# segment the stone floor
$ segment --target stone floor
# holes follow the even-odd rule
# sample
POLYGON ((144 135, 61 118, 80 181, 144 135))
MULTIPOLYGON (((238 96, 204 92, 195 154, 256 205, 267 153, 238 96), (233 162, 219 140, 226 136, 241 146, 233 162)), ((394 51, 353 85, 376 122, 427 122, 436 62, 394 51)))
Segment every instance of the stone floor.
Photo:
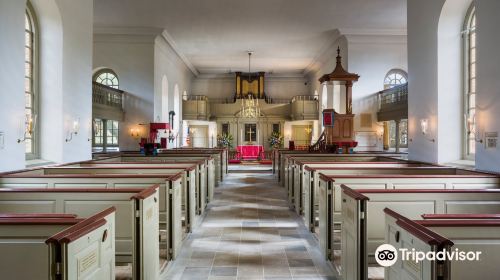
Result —
POLYGON ((239 173, 230 173, 222 185, 216 189, 215 199, 210 205, 207 215, 200 225, 186 241, 177 259, 170 264, 160 279, 337 279, 330 266, 320 254, 316 240, 306 229, 301 220, 295 213, 289 210, 284 190, 273 177, 271 173, 241 173, 243 167, 237 167, 239 173))

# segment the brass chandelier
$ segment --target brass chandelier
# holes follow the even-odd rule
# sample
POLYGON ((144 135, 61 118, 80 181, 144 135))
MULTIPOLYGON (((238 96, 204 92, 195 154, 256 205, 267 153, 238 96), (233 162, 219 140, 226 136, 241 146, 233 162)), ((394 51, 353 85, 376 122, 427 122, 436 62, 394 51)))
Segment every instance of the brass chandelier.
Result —
MULTIPOLYGON (((255 98, 254 97, 253 93, 249 92, 247 96, 242 98, 241 101, 241 107, 240 114, 242 118, 256 118, 260 117, 261 113, 259 105, 259 100, 255 98)), ((249 81, 250 81, 251 73, 251 57, 253 53, 252 51, 248 51, 248 57, 249 61, 248 62, 249 68, 248 73, 249 77, 249 81)))

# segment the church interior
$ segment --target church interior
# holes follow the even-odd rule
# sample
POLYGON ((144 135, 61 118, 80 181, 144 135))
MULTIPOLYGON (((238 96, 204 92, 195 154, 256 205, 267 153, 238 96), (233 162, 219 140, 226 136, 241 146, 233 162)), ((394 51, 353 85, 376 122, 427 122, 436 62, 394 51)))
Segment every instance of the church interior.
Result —
POLYGON ((500 149, 498 145, 500 123, 500 57, 498 53, 500 0, 277 0, 271 1, 121 0, 0 0, 0 279, 89 279, 107 280, 222 279, 466 280, 480 277, 485 280, 498 279, 500 250, 500 149))

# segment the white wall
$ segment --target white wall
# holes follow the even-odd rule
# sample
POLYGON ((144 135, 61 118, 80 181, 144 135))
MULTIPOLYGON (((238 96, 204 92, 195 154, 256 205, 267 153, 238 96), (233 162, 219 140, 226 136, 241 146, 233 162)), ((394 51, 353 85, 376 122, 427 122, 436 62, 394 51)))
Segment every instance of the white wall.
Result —
MULTIPOLYGON (((90 128, 91 86, 89 82, 91 75, 93 1, 89 0, 80 1, 74 0, 34 0, 32 3, 39 23, 40 53, 39 93, 40 99, 38 122, 39 128, 42 132, 40 136, 40 154, 43 159, 58 162, 64 162, 91 159, 90 144, 87 140, 87 132, 90 128), (81 119, 81 128, 78 135, 69 143, 65 142, 67 127, 76 117, 81 119)), ((0 171, 23 168, 25 164, 24 143, 19 144, 15 141, 20 137, 20 123, 24 117, 24 18, 26 5, 24 1, 0 1, 0 35, 2 39, 0 43, 0 57, 2 62, 0 103, 4 105, 0 113, 0 131, 5 132, 5 147, 0 152, 0 171)))
MULTIPOLYGON (((125 119, 120 128, 120 150, 138 150, 138 140, 130 136, 129 132, 131 128, 138 128, 140 124, 148 124, 154 121, 159 117, 161 121, 168 122, 168 112, 174 110, 174 96, 176 84, 180 95, 190 91, 192 75, 193 75, 167 42, 161 35, 161 30, 155 29, 135 29, 127 30, 107 28, 99 28, 94 37, 94 69, 111 68, 118 76, 120 84, 120 89, 126 91, 126 98, 124 103, 125 119)), ((182 113, 179 105, 175 118, 175 132, 179 131, 182 113)), ((147 126, 141 126, 141 136, 146 137, 148 132, 147 126)), ((160 135, 166 138, 166 133, 160 135)), ((180 138, 183 133, 178 133, 180 138)))
POLYGON ((430 1, 408 0, 408 56, 409 90, 410 93, 408 98, 409 108, 409 119, 408 123, 409 137, 409 159, 438 163, 438 148, 437 144, 428 140, 420 131, 420 119, 425 118, 429 119, 429 137, 433 138, 437 138, 437 126, 438 102, 437 85, 438 87, 437 50, 438 41, 437 38, 437 28, 444 0, 430 1))
MULTIPOLYGON (((191 91, 191 86, 193 75, 191 71, 180 58, 163 36, 159 36, 155 38, 154 57, 154 116, 168 116, 168 112, 175 111, 174 122, 174 127, 173 132, 176 137, 176 143, 168 144, 172 147, 182 146, 183 131, 182 130, 182 96, 185 91, 188 95, 191 91), (165 77, 168 81, 167 109, 158 105, 162 104, 164 97, 162 94, 162 81, 165 77), (178 100, 175 99, 176 87, 178 91, 179 96, 178 100)), ((168 118, 161 121, 168 122, 168 118)))
MULTIPOLYGON (((63 101, 62 105, 63 115, 63 133, 66 139, 67 133, 71 128, 74 121, 77 117, 80 121, 80 130, 78 135, 74 136, 72 141, 67 143, 63 143, 64 148, 60 162, 71 162, 91 159, 91 141, 88 141, 91 134, 92 92, 91 84, 92 70, 93 0, 58 0, 57 3, 60 11, 63 24, 63 71, 62 79, 63 101)), ((54 144, 51 139, 44 139, 43 148, 54 144)), ((47 0, 42 3, 46 4, 47 0)), ((53 110, 52 108, 46 110, 53 110)))
MULTIPOLYGON (((126 35, 98 33, 94 35, 94 48, 93 67, 95 71, 102 68, 110 68, 118 75, 119 83, 119 88, 127 92, 124 101, 125 121, 121 123, 119 139, 120 146, 120 150, 138 150, 138 139, 135 139, 129 135, 130 128, 139 127, 139 124, 147 124, 155 119, 154 110, 154 40, 157 35, 151 34, 134 34, 126 35)), ((145 137, 148 133, 147 127, 141 127, 141 136, 145 137)))
MULTIPOLYGON (((442 162, 459 159, 462 151, 461 138, 463 129, 462 92, 461 38, 459 33, 471 1, 461 0, 424 2, 415 0, 408 3, 409 53, 410 92, 418 92, 426 98, 420 98, 410 95, 410 138, 414 138, 410 145, 410 158, 423 161, 442 162), (431 121, 431 135, 437 138, 437 143, 428 142, 421 134, 418 125, 418 120, 427 116, 431 121)), ((477 125, 482 139, 485 132, 498 132, 500 129, 498 120, 500 103, 499 96, 499 84, 498 31, 500 4, 495 0, 476 1, 478 61, 477 66, 477 125)), ((476 168, 499 172, 500 149, 485 150, 483 143, 476 143, 476 168)))
POLYGON ((0 39, 0 61, 2 61, 0 68, 0 104, 2 104, 0 111, 0 132, 4 132, 4 147, 0 151, 0 171, 4 171, 23 168, 25 163, 24 144, 19 144, 15 141, 19 138, 19 130, 20 123, 24 118, 24 43, 24 23, 25 3, 21 1, 0 0, 0 39))
MULTIPOLYGON (((496 0, 481 0, 476 2, 477 30, 478 53, 477 84, 477 93, 478 119, 479 131, 483 133, 486 132, 500 132, 500 57, 498 54, 498 47, 500 44, 500 39, 498 31, 500 24, 500 19, 498 15, 500 11, 500 2, 496 0)), ((478 143, 476 146, 476 167, 479 169, 500 172, 500 148, 490 150, 486 150, 482 144, 478 143)))
POLYGON ((407 71, 408 66, 407 55, 407 41, 406 36, 402 35, 347 35, 348 45, 348 68, 350 72, 360 75, 360 80, 353 85, 353 100, 361 99, 384 89, 384 80, 387 73, 392 69, 397 68, 407 71))

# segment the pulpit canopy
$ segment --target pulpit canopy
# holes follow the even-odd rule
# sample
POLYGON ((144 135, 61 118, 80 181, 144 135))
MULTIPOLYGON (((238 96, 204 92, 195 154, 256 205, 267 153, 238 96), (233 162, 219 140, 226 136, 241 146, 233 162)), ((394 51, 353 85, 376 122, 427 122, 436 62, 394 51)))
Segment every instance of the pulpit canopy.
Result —
POLYGON ((348 72, 343 67, 341 61, 340 50, 340 46, 337 50, 336 65, 334 71, 329 74, 325 74, 319 79, 320 83, 330 82, 337 81, 341 81, 349 83, 356 82, 361 77, 357 74, 348 72))

